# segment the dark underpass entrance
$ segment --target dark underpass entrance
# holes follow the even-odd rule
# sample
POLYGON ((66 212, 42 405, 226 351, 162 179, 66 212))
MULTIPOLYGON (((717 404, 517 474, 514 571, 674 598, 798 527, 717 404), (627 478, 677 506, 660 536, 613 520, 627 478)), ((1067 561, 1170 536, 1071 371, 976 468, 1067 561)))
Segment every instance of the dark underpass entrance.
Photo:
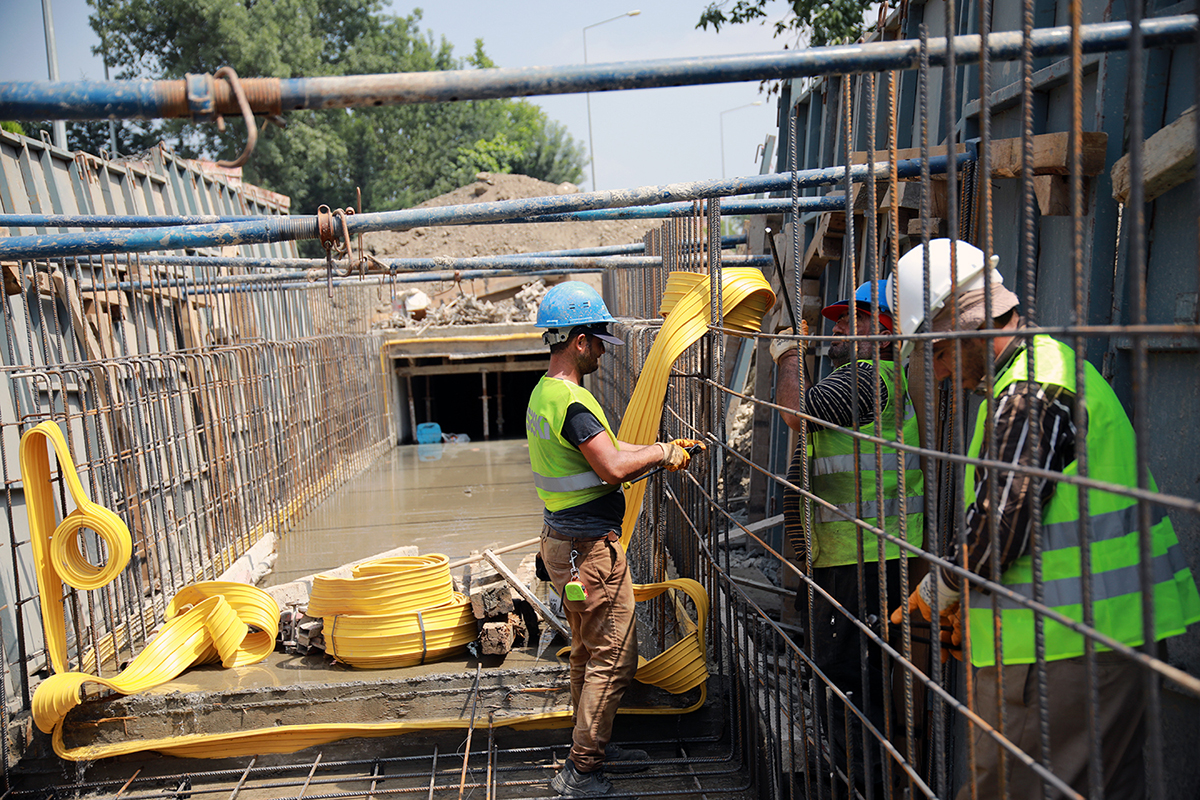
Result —
POLYGON ((400 427, 406 434, 400 438, 401 443, 415 443, 417 425, 429 422, 437 423, 444 435, 466 434, 473 441, 519 438, 524 436, 524 417, 529 395, 546 369, 546 358, 540 357, 535 359, 495 358, 474 360, 455 364, 431 364, 396 367, 400 380, 400 393, 407 398, 398 411, 408 419, 400 427))

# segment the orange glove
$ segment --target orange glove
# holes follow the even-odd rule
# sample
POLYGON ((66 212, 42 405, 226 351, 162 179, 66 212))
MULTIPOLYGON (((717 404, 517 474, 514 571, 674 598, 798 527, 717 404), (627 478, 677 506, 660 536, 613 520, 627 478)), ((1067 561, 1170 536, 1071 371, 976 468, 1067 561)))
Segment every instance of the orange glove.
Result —
POLYGON ((682 469, 686 469, 690 463, 691 456, 688 450, 698 447, 702 450, 707 449, 703 441, 679 438, 668 442, 659 442, 665 452, 664 458, 661 463, 670 473, 682 469))
MULTIPOLYGON (((919 588, 912 592, 909 598, 908 605, 910 617, 915 617, 918 610, 926 621, 932 621, 932 610, 928 604, 921 595, 919 588)), ((895 625, 902 625, 903 615, 902 607, 897 607, 892 613, 890 617, 891 623, 895 625)))
MULTIPOLYGON (((941 662, 945 663, 951 655, 962 662, 962 652, 961 648, 963 637, 961 606, 959 602, 955 602, 940 611, 939 618, 940 626, 941 662)), ((932 621, 932 609, 921 594, 919 587, 910 596, 908 605, 911 618, 915 618, 918 611, 927 623, 932 621)), ((902 625, 902 607, 897 607, 890 616, 891 624, 902 625)))
POLYGON ((962 648, 963 638, 963 628, 962 609, 960 603, 955 603, 944 611, 941 617, 941 634, 940 638, 943 643, 942 654, 942 661, 945 662, 947 658, 947 652, 961 662, 963 658, 962 648))

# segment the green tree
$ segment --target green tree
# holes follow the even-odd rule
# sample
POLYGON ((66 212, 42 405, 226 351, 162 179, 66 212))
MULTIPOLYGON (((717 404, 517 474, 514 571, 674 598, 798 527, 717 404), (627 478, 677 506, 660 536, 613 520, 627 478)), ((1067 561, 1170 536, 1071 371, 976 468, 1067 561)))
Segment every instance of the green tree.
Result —
MULTIPOLYGON (((261 124, 258 145, 244 171, 246 180, 291 196, 295 213, 312 213, 318 205, 351 206, 361 186, 365 212, 410 206, 469 181, 484 164, 496 171, 535 169, 527 175, 556 182, 583 174, 582 147, 528 101, 492 100, 471 102, 289 112, 282 124, 261 124)), ((492 67, 479 39, 471 56, 457 59, 449 42, 420 29, 420 9, 405 17, 384 13, 382 0, 88 0, 93 9, 89 22, 107 45, 107 60, 118 78, 179 78, 188 73, 211 73, 228 64, 242 77, 311 77, 492 67)), ((133 153, 163 138, 185 157, 236 158, 246 140, 242 120, 227 119, 226 131, 176 120, 121 125, 118 149, 133 153)), ((94 140, 100 131, 85 131, 94 140)))
MULTIPOLYGON (((775 37, 792 34, 797 44, 805 41, 812 46, 852 43, 865 33, 864 14, 877 3, 872 0, 785 0, 786 12, 773 22, 775 37)), ((729 0, 719 0, 708 5, 696 26, 705 30, 711 24, 716 32, 724 25, 759 21, 763 25, 768 23, 768 6, 773 4, 772 0, 734 0, 731 6, 729 0)))

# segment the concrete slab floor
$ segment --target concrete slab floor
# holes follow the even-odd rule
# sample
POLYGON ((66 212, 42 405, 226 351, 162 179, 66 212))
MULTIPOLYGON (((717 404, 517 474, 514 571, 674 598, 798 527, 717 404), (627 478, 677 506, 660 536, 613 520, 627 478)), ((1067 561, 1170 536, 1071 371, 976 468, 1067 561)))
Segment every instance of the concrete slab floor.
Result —
MULTIPOLYGON (((275 568, 262 585, 271 587, 405 545, 416 545, 422 554, 443 553, 453 562, 483 548, 516 543, 540 535, 543 506, 533 485, 525 439, 515 439, 458 444, 397 446, 313 510, 302 522, 279 538, 275 568)), ((516 564, 531 549, 507 556, 516 564)))

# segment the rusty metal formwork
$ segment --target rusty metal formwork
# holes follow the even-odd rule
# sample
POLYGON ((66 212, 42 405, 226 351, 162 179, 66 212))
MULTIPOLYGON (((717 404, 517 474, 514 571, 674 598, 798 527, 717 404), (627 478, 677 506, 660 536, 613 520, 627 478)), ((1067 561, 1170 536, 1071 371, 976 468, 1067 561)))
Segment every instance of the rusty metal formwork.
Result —
MULTIPOLYGON (((46 659, 18 455, 20 433, 46 419, 62 427, 89 496, 127 519, 135 543, 132 564, 110 587, 66 595, 71 662, 74 667, 110 676, 143 647, 149 633, 161 624, 166 603, 180 587, 230 572, 245 580, 254 570, 243 557, 258 544, 260 564, 277 536, 391 443, 377 339, 367 333, 357 298, 346 295, 339 309, 321 289, 231 282, 255 271, 225 267, 161 265, 155 255, 4 262, 3 322, 0 335, 0 470, 4 483, 4 529, 0 575, 3 595, 5 770, 12 768, 26 737, 7 726, 12 716, 23 717, 46 659)), ((7 213, 243 215, 286 214, 288 200, 176 157, 162 148, 120 163, 60 151, 43 142, 0 132, 0 198, 7 213)), ((291 242, 195 253, 279 258, 296 256, 291 242)), ((96 564, 107 557, 99 539, 85 532, 86 555, 96 564)))

